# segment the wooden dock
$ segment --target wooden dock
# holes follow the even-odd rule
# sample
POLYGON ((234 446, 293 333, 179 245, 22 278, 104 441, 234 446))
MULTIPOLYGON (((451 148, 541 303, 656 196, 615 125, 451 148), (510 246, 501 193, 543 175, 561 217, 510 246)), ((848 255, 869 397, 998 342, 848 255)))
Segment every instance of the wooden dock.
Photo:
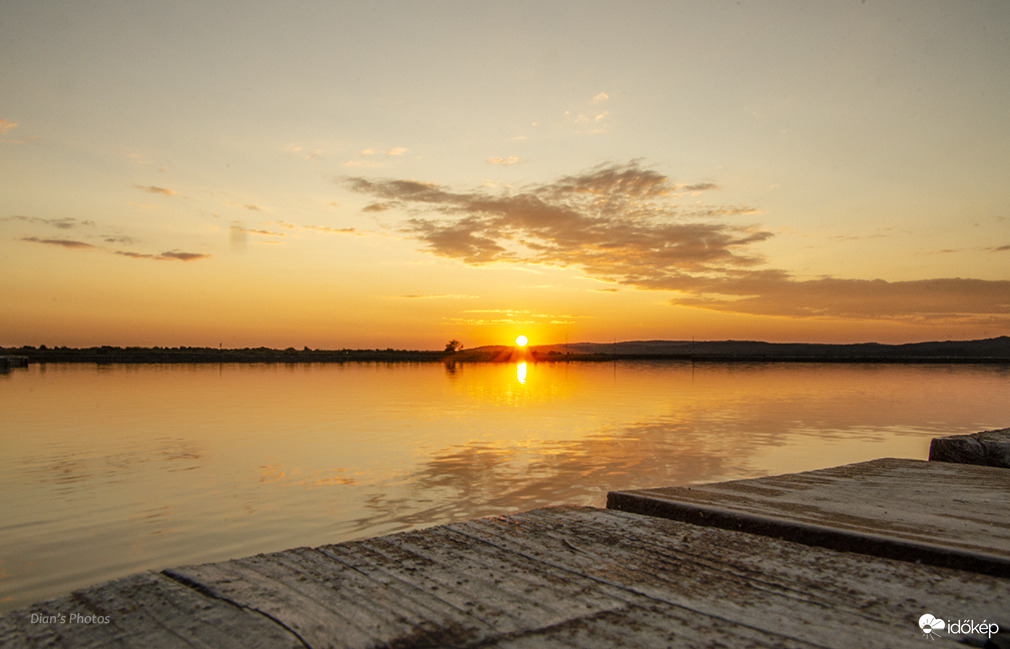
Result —
POLYGON ((817 546, 969 570, 1010 578, 1010 470, 985 466, 897 459, 879 460, 795 474, 693 486, 608 493, 608 508, 777 537, 817 546))
POLYGON ((0 647, 289 647, 293 648, 538 647, 839 647, 918 647, 933 637, 950 647, 962 637, 942 631, 924 634, 917 622, 925 613, 946 620, 998 623, 999 632, 990 638, 974 635, 974 646, 1003 646, 1010 637, 1010 581, 1005 570, 1010 554, 1010 469, 902 460, 884 460, 819 471, 689 488, 645 490, 611 496, 614 506, 650 508, 648 514, 583 507, 558 507, 457 523, 371 539, 138 574, 19 610, 0 618, 0 647), (712 524, 728 512, 738 521, 757 516, 759 526, 712 524), (901 552, 866 552, 875 543, 890 540, 901 552), (685 520, 666 519, 668 503, 676 503, 685 520), (816 534, 829 529, 832 548, 821 545, 816 534), (945 553, 956 561, 933 560, 945 553))

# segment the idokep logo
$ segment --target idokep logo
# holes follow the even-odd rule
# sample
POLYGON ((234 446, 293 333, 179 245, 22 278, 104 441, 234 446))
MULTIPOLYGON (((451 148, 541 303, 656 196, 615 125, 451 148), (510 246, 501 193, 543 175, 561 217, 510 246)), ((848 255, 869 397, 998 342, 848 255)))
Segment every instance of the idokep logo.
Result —
POLYGON ((937 618, 930 613, 926 613, 919 618, 918 625, 923 634, 930 640, 946 628, 947 633, 958 635, 975 635, 991 637, 999 631, 998 623, 990 623, 986 620, 978 624, 973 620, 960 620, 952 622, 937 618))
POLYGON ((928 639, 932 640, 934 634, 944 629, 946 625, 942 619, 935 618, 932 614, 926 613, 919 618, 918 624, 921 631, 928 639))

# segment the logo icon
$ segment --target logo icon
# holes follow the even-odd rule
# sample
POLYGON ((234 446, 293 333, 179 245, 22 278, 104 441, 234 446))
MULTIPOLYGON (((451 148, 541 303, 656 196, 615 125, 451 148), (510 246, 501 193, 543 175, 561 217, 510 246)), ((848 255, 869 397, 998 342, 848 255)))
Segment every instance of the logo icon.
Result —
POLYGON ((933 639, 933 634, 937 633, 945 628, 945 622, 941 619, 935 618, 932 614, 926 613, 919 618, 918 624, 920 629, 927 638, 931 640, 933 639))

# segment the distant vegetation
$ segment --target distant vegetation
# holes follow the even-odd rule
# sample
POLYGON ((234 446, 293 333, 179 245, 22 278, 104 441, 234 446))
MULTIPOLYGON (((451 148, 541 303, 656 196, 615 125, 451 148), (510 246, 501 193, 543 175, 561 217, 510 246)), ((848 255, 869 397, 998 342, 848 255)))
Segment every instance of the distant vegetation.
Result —
POLYGON ((534 347, 520 351, 511 346, 485 346, 465 350, 458 340, 450 340, 442 351, 429 351, 388 349, 342 349, 338 350, 253 348, 227 349, 200 347, 119 347, 109 346, 82 348, 31 346, 15 348, 0 348, 0 356, 24 356, 32 363, 68 362, 117 363, 324 363, 347 362, 507 362, 526 360, 543 362, 606 361, 619 359, 672 360, 707 362, 785 362, 1010 363, 1010 336, 983 340, 932 342, 897 345, 871 343, 839 345, 833 344, 784 344, 749 341, 636 341, 604 344, 588 343, 534 347))
POLYGON ((319 350, 306 347, 300 350, 291 347, 282 350, 263 347, 254 348, 226 349, 202 347, 124 347, 106 346, 86 348, 48 347, 44 346, 0 349, 0 355, 13 355, 28 356, 30 363, 61 362, 131 363, 320 363, 377 361, 382 362, 438 362, 446 355, 442 352, 388 349, 357 349, 319 350))

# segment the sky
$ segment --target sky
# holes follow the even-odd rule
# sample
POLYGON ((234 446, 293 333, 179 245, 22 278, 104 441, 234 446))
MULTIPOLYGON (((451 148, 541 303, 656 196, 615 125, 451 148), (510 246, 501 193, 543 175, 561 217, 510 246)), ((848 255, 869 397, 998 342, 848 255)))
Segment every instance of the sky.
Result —
POLYGON ((1010 4, 1002 1, 673 2, 143 2, 7 0, 0 13, 0 345, 99 345, 439 349, 452 338, 468 347, 507 343, 523 332, 533 344, 644 339, 894 343, 1010 335, 1010 4))

